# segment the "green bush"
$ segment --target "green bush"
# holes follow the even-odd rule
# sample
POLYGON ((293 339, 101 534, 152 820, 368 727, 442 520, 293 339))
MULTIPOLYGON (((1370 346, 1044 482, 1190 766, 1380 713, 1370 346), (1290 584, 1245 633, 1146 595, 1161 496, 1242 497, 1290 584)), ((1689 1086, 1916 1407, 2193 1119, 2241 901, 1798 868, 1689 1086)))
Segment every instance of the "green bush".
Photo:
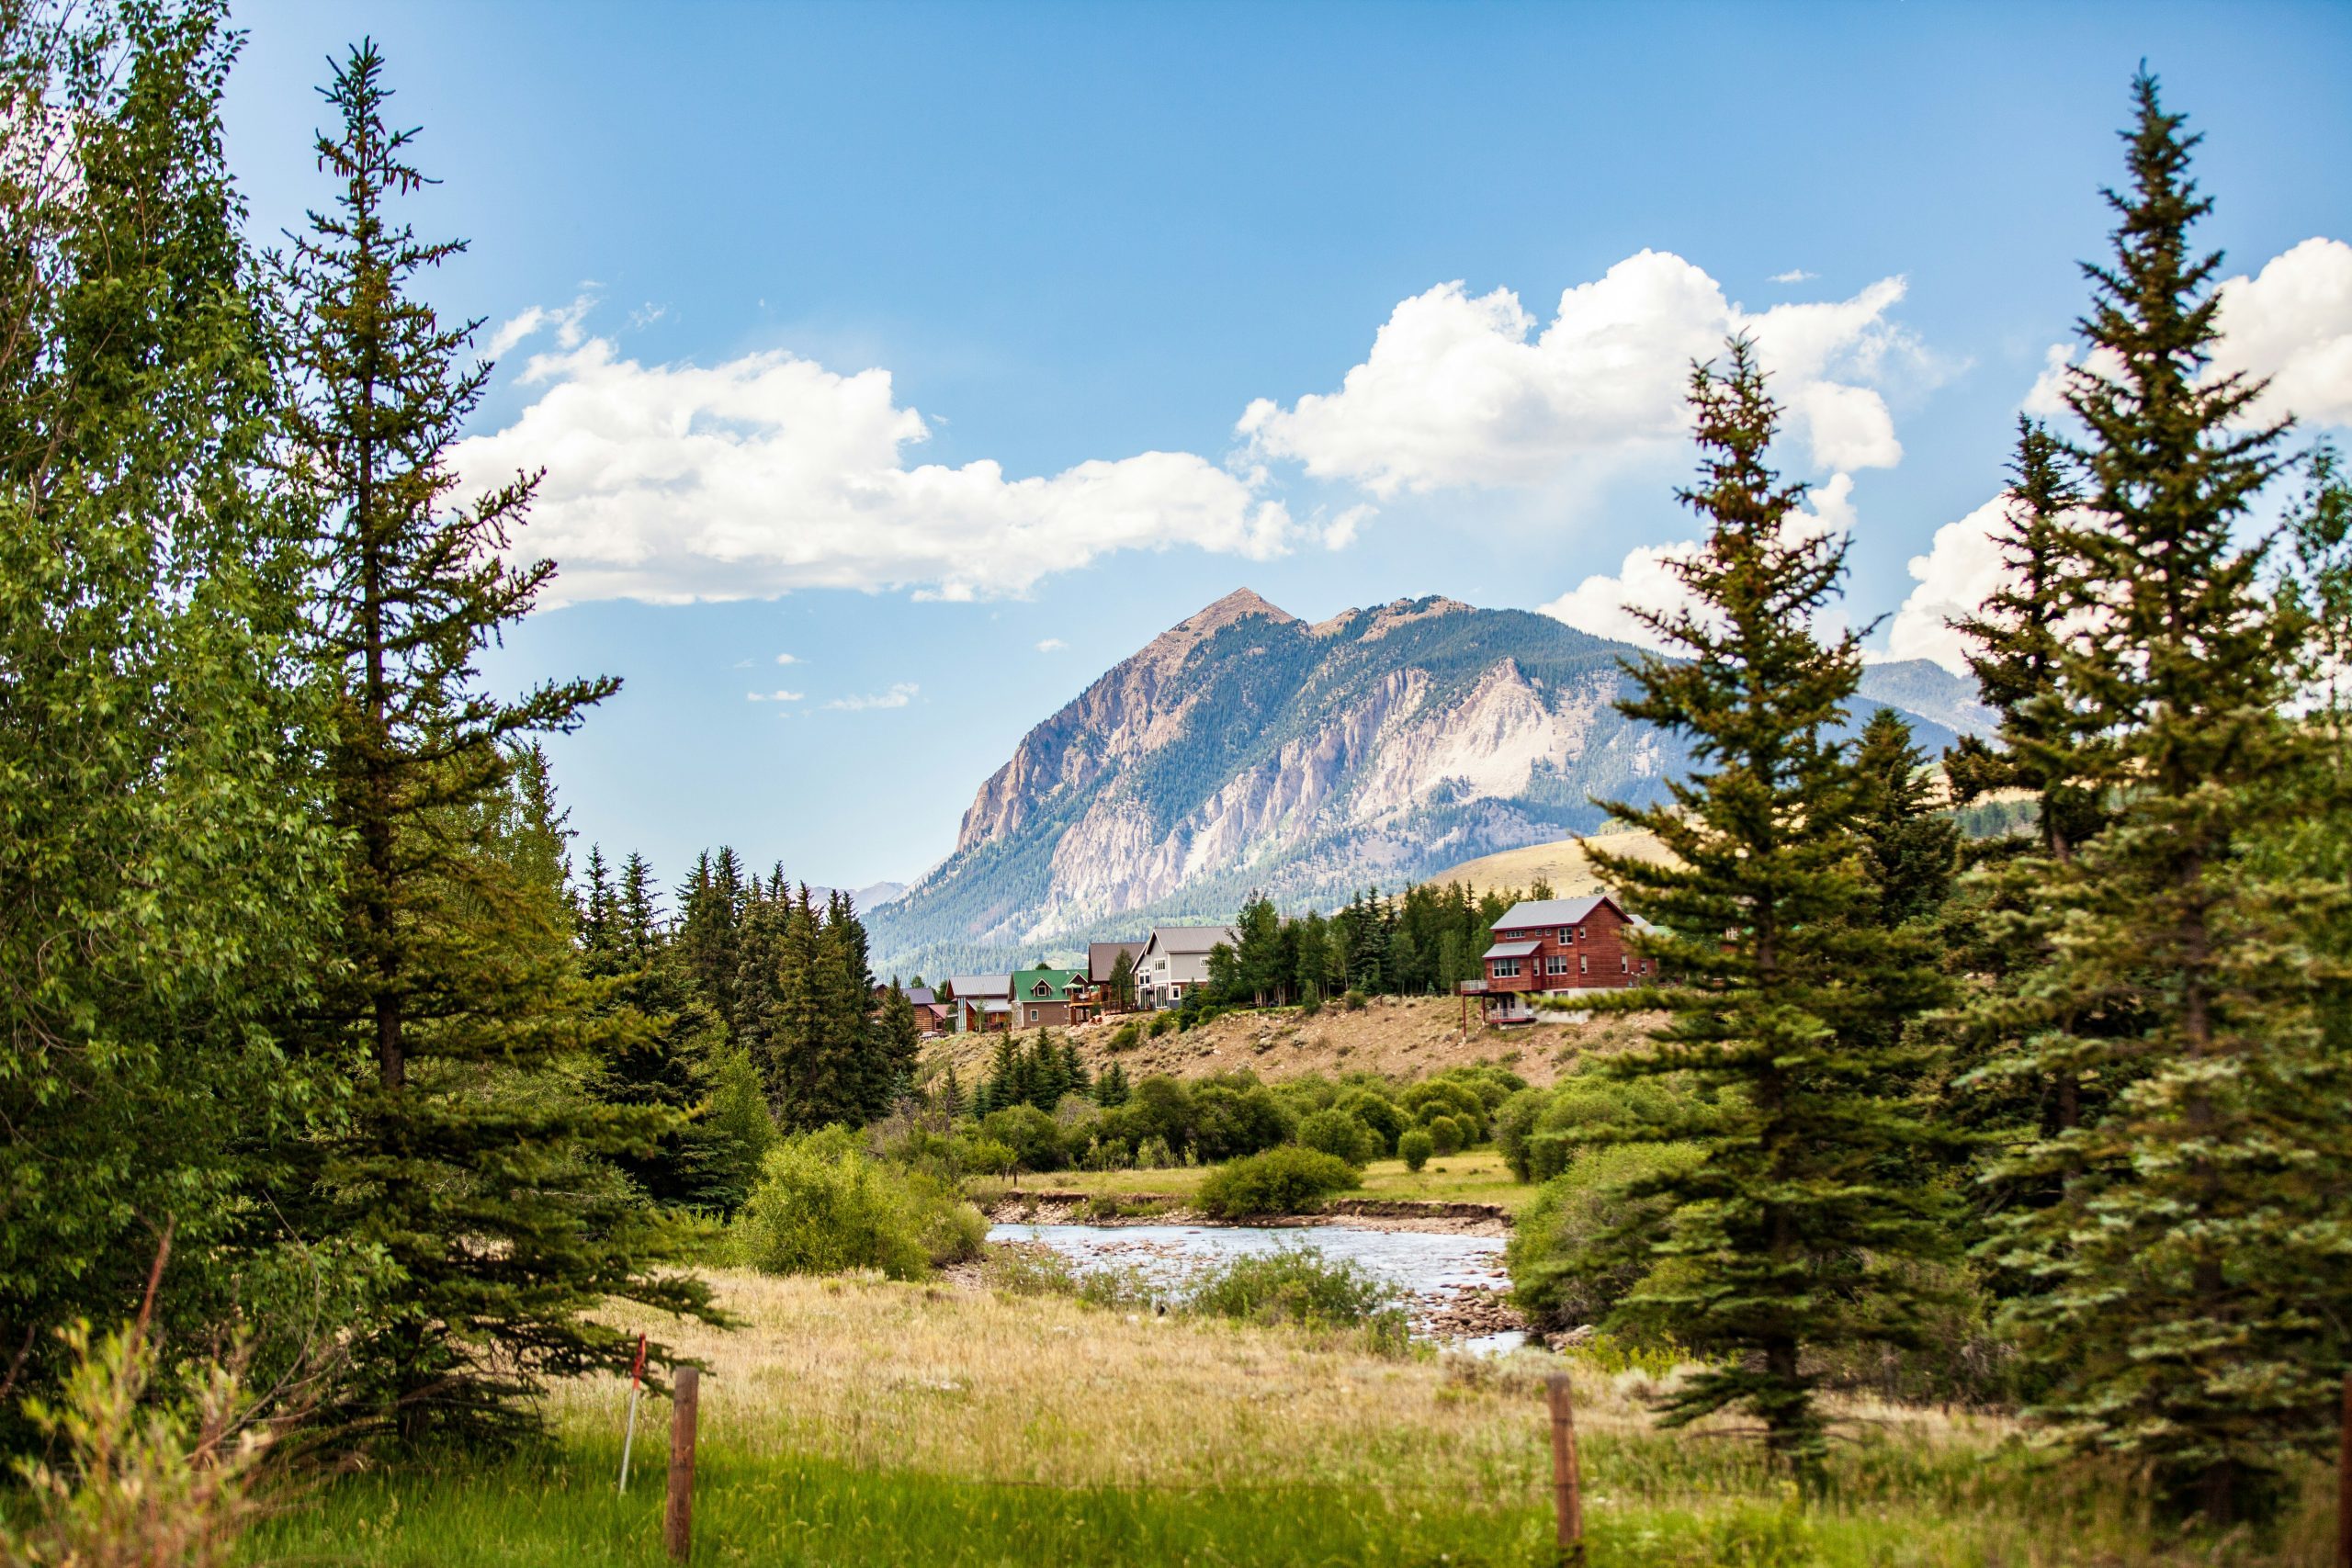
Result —
POLYGON ((1486 1105, 1475 1086, 1457 1077, 1439 1077, 1408 1086, 1399 1097, 1399 1103, 1415 1122, 1427 1126, 1438 1116, 1450 1116, 1466 1125, 1465 1144, 1484 1136, 1487 1115, 1486 1105))
POLYGON ((1162 1010, 1154 1015, 1148 1028, 1148 1033, 1154 1038, 1164 1035, 1178 1027, 1178 1020, 1172 1012, 1162 1010))
POLYGON ((1197 1200, 1201 1208, 1213 1217, 1227 1218, 1317 1213, 1329 1194, 1359 1186, 1357 1173, 1346 1161, 1316 1150, 1287 1145, 1221 1165, 1202 1182, 1197 1200))
POLYGON ((1492 1120, 1492 1136, 1506 1164, 1518 1181, 1528 1182, 1532 1177, 1531 1139, 1551 1099, 1549 1091, 1529 1088, 1513 1093, 1497 1109, 1492 1120))
POLYGON ((1690 1169, 1702 1157, 1697 1146, 1686 1144, 1593 1145, 1581 1151, 1565 1173, 1546 1182, 1514 1228, 1505 1253, 1516 1303, 1544 1327, 1556 1328, 1601 1321, 1650 1273, 1657 1261, 1651 1248, 1667 1235, 1670 1212, 1664 1199, 1629 1197, 1624 1189, 1647 1178, 1690 1169))
POLYGON ((1129 1020, 1113 1032, 1106 1043, 1107 1050, 1113 1053, 1122 1053, 1135 1048, 1139 1043, 1142 1036, 1142 1025, 1140 1021, 1129 1020))
POLYGON ((1434 1141, 1428 1130, 1417 1127, 1407 1130, 1398 1139, 1398 1154, 1410 1171, 1417 1173, 1422 1170, 1434 1151, 1434 1141))
POLYGON ((1381 1153, 1380 1136, 1358 1119, 1334 1108, 1314 1111, 1298 1124, 1297 1140, 1299 1145, 1333 1156, 1359 1168, 1381 1153))
POLYGON ((1226 1160, 1255 1154, 1289 1142, 1297 1125, 1291 1111, 1268 1089, 1243 1075, 1232 1079, 1208 1081, 1193 1087, 1191 1096, 1193 1119, 1193 1142, 1203 1162, 1226 1160))
POLYGON ((1687 1130, 1703 1123, 1709 1110, 1687 1083, 1676 1078, 1618 1079, 1587 1072, 1564 1080, 1554 1089, 1524 1142, 1529 1179, 1542 1183, 1562 1175, 1581 1148, 1604 1134, 1644 1134, 1687 1135, 1687 1130))
POLYGON ((1346 1091, 1334 1101, 1333 1108, 1358 1120, 1371 1129, 1380 1139, 1382 1156, 1395 1152, 1398 1139, 1411 1123, 1409 1117, 1390 1099, 1367 1088, 1358 1087, 1346 1091))
POLYGON ((872 1160, 845 1128, 830 1127, 786 1140, 772 1150, 734 1227, 739 1256, 747 1266, 770 1273, 828 1273, 854 1269, 876 1269, 892 1279, 920 1278, 936 1265, 978 1256, 987 1224, 978 1212, 938 1179, 872 1160))
POLYGON ((1172 1168, 1181 1163, 1165 1139, 1156 1134, 1146 1138, 1137 1148, 1134 1162, 1136 1168, 1160 1169, 1172 1168))
POLYGON ((1434 1117, 1428 1122, 1426 1130, 1431 1141, 1433 1152, 1441 1156, 1458 1153, 1464 1145, 1465 1140, 1464 1122, 1453 1116, 1442 1114, 1434 1117))
POLYGON ((1367 998, 1363 991, 1351 989, 1341 998, 1341 1004, 1345 1010, 1351 1012, 1363 1010, 1367 1004, 1367 998))
POLYGON ((1315 1327, 1354 1327, 1393 1320, 1399 1340, 1404 1337, 1405 1316, 1398 1290, 1352 1261, 1331 1261, 1313 1247, 1285 1247, 1271 1252, 1233 1258, 1204 1277, 1186 1296, 1185 1306, 1195 1313, 1263 1323, 1288 1323, 1315 1327))
POLYGON ((985 1136, 957 1137, 954 1142, 954 1156, 959 1169, 967 1172, 993 1176, 1003 1176, 1013 1168, 1016 1157, 1013 1150, 1003 1143, 985 1136))
POLYGON ((1060 1131, 1053 1117, 1031 1105, 1022 1104, 993 1111, 980 1123, 984 1136, 1011 1148, 1022 1169, 1032 1171, 1050 1171, 1059 1168, 1064 1162, 1060 1131))

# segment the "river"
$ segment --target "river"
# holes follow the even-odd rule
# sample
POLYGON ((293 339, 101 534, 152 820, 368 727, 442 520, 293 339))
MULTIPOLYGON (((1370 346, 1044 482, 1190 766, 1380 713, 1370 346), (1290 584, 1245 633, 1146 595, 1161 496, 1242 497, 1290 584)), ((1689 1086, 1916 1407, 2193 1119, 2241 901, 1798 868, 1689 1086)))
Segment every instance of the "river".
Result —
MULTIPOLYGON (((1082 1267, 1113 1265, 1135 1268, 1156 1283, 1174 1284, 1201 1269, 1229 1258, 1311 1246, 1329 1260, 1351 1262, 1409 1294, 1416 1318, 1483 1292, 1508 1292, 1501 1237, 1363 1227, 1336 1224, 1275 1227, 1165 1224, 1089 1225, 1085 1224, 1000 1223, 989 1228, 990 1241, 1043 1243, 1082 1267)), ((1506 1351, 1525 1341, 1516 1330, 1471 1336, 1430 1334, 1482 1352, 1506 1351)))

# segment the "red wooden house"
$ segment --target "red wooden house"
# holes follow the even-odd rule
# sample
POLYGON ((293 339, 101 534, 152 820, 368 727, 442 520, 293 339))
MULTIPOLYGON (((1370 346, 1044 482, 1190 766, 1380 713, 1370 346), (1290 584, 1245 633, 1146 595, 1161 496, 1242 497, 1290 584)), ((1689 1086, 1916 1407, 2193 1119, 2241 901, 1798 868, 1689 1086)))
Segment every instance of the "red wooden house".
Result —
POLYGON ((1652 962, 1634 953, 1624 939, 1629 931, 1650 929, 1606 893, 1576 898, 1518 903, 1493 924, 1493 945, 1483 954, 1485 977, 1465 983, 1464 991, 1483 995, 1483 1011, 1488 1022, 1530 1021, 1536 1016, 1530 998, 1539 995, 1571 995, 1580 991, 1624 987, 1645 982, 1652 976, 1652 962))

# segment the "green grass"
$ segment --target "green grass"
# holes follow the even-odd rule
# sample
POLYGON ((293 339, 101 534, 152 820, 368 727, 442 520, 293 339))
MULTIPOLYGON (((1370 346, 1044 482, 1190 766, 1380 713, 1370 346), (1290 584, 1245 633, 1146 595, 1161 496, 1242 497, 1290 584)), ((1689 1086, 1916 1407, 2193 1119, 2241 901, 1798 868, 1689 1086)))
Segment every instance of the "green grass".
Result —
MULTIPOLYGON (((995 1565, 1001 1564, 1313 1564, 1538 1563, 1549 1526, 1540 1508, 1483 1509, 1418 1493, 1393 1501, 1351 1489, 1291 1486, 1159 1491, 1143 1488, 1031 1486, 898 1472, 868 1472, 808 1458, 738 1456, 707 1450, 699 1470, 693 1563, 995 1565)), ((363 1564, 390 1568, 638 1568, 667 1562, 662 1548, 662 1453, 642 1459, 630 1495, 616 1495, 616 1449, 567 1447, 493 1465, 353 1479, 335 1485, 250 1539, 250 1562, 363 1564)))
MULTIPOLYGON (((1032 1485, 849 1466, 803 1456, 738 1454, 705 1447, 695 1495, 693 1563, 781 1565, 907 1562, 964 1568, 1098 1564, 1104 1568, 1208 1568, 1227 1564, 1450 1564, 1552 1568, 1549 1497, 1481 1505, 1453 1489, 1295 1484, 1180 1488, 1032 1485)), ((1894 1451, 1886 1463, 1847 1465, 1845 1495, 1808 1508, 1762 1477, 1746 1495, 1722 1491, 1721 1465, 1649 1442, 1600 1445, 1589 1468, 1588 1545, 1592 1568, 2003 1568, 2065 1564, 2317 1564, 2327 1560, 2318 1516, 2282 1540, 2210 1537, 2169 1541, 2111 1504, 2112 1477, 2057 1477, 2017 1460, 1894 1451), (1613 1505, 1611 1486, 1653 1487, 1670 1481, 1694 1488, 1688 1505, 1613 1505)), ((372 1474, 342 1480, 286 1511, 247 1540, 246 1562, 401 1568, 651 1568, 662 1563, 662 1452, 660 1441, 640 1448, 631 1493, 616 1495, 616 1444, 556 1446, 499 1462, 372 1474)))

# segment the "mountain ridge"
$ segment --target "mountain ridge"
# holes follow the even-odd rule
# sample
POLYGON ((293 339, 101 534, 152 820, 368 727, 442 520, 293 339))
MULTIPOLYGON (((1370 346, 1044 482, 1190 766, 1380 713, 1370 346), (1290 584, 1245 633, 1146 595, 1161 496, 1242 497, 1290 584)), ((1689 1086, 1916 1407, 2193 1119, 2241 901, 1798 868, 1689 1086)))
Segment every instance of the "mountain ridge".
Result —
MULTIPOLYGON (((1461 861, 1593 830, 1607 816, 1592 798, 1653 802, 1688 759, 1669 736, 1614 711, 1625 680, 1620 661, 1643 652, 1528 611, 1483 609, 1435 595, 1350 610, 1310 626, 1243 587, 1186 617, 1105 671, 1028 733, 976 792, 949 855, 868 919, 879 969, 1018 961, 1179 917, 1223 919, 1255 888, 1286 907, 1329 906, 1369 884, 1396 888, 1461 861)), ((1952 692, 1905 666, 1896 678, 1952 708, 1973 686, 1952 692)), ((1922 745, 1938 750, 1954 738, 1953 728, 1908 709, 1922 745)), ((1852 717, 1857 728, 1880 703, 1866 698, 1852 717)))

